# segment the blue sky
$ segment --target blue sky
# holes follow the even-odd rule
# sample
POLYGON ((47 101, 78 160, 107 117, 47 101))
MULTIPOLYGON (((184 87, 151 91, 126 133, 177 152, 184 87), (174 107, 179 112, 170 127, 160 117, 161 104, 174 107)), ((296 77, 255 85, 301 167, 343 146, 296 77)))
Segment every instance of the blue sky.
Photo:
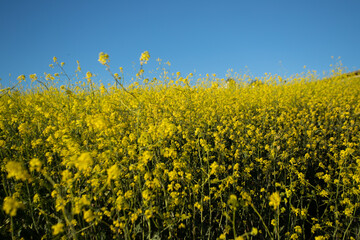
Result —
POLYGON ((290 0, 213 1, 187 0, 178 1, 172 0, 163 1, 121 0, 116 1, 104 0, 100 1, 90 0, 33 0, 1 0, 0 5, 0 75, 2 86, 14 85, 19 74, 27 75, 35 73, 39 76, 46 72, 59 72, 48 68, 54 56, 66 63, 65 68, 70 75, 76 71, 76 60, 80 61, 83 72, 90 71, 105 83, 112 82, 104 67, 97 61, 99 52, 107 52, 110 56, 110 64, 114 72, 123 67, 129 81, 139 67, 139 56, 146 49, 151 55, 150 63, 145 67, 145 73, 156 68, 156 58, 171 62, 170 72, 180 71, 185 76, 195 70, 196 74, 214 73, 223 78, 230 68, 239 73, 248 73, 254 76, 263 76, 265 72, 285 76, 303 72, 303 66, 320 73, 332 70, 329 65, 337 62, 336 58, 341 57, 342 64, 350 71, 360 69, 360 0, 304 0, 300 1, 290 0))

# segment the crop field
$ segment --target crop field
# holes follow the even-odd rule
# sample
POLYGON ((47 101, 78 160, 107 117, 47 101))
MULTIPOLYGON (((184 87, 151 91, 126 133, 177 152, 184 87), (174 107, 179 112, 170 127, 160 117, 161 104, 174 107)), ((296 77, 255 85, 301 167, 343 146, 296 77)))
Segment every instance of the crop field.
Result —
POLYGON ((28 76, 21 75, 18 79, 30 83, 32 87, 24 90, 16 86, 1 90, 0 97, 0 239, 245 239, 360 239, 360 78, 335 68, 331 77, 319 79, 313 71, 286 78, 275 75, 268 75, 250 82, 246 76, 237 75, 226 80, 207 75, 197 81, 192 74, 185 76, 165 72, 158 78, 147 78, 144 70, 150 57, 147 51, 140 56, 140 69, 130 87, 123 85, 123 70, 113 74, 108 54, 100 53, 99 61, 114 79, 114 85, 94 84, 92 72, 85 73, 75 81, 66 74, 63 63, 54 58, 53 67, 61 72, 40 77, 35 74, 28 76))

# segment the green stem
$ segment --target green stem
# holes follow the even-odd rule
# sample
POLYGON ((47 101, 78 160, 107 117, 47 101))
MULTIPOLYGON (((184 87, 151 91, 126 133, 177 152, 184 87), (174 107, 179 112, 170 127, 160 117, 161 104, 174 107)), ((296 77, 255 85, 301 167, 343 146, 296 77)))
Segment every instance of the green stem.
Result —
POLYGON ((233 212, 233 216, 232 221, 233 229, 234 239, 236 239, 237 235, 236 235, 235 220, 235 214, 236 208, 234 208, 233 212))
POLYGON ((269 235, 271 238, 271 239, 275 239, 272 237, 272 234, 270 232, 263 219, 252 203, 250 203, 250 205, 255 212, 257 214, 261 221, 266 231, 269 235))
POLYGON ((11 229, 10 228, 12 239, 13 240, 15 240, 14 233, 13 222, 13 218, 11 215, 10 219, 11 229))
POLYGON ((27 190, 28 194, 28 199, 31 206, 30 205, 30 209, 31 217, 36 231, 38 234, 38 230, 37 225, 35 221, 33 211, 33 206, 32 208, 33 203, 30 197, 30 193, 28 183, 26 183, 27 190))

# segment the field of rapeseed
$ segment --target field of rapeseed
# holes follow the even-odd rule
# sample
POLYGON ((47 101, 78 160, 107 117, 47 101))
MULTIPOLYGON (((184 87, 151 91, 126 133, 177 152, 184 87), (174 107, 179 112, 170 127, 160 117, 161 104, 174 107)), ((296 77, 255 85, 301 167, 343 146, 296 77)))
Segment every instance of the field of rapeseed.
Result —
POLYGON ((360 78, 335 71, 332 77, 320 80, 311 72, 286 79, 268 75, 251 83, 243 75, 226 80, 208 76, 193 84, 192 74, 185 76, 164 73, 161 78, 146 79, 143 68, 151 56, 145 51, 140 58, 140 69, 133 84, 127 87, 122 86, 122 69, 117 73, 111 73, 108 54, 100 53, 99 60, 115 79, 115 84, 107 88, 93 83, 93 74, 87 72, 82 80, 74 83, 63 70, 64 65, 54 58, 54 66, 60 68, 62 73, 46 74, 43 79, 36 75, 20 76, 19 81, 33 82, 31 89, 19 90, 15 87, 0 90, 0 171, 1 175, 0 198, 0 235, 2 239, 235 239, 356 239, 360 234, 360 130, 360 78), (59 86, 55 83, 63 78, 70 83, 59 86))

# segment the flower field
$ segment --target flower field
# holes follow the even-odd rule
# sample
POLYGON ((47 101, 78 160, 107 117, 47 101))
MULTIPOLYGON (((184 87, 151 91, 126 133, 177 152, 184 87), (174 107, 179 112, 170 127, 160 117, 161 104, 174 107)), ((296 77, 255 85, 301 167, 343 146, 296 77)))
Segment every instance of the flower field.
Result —
POLYGON ((312 73, 299 75, 286 79, 276 76, 267 75, 250 84, 246 76, 236 76, 226 81, 209 75, 196 82, 191 75, 163 74, 161 78, 147 79, 143 70, 150 57, 147 51, 140 56, 140 69, 133 84, 127 87, 122 86, 122 68, 119 73, 111 73, 108 54, 100 53, 99 60, 114 78, 115 84, 109 87, 95 84, 89 71, 77 82, 72 82, 63 69, 64 65, 54 58, 54 65, 63 72, 39 77, 34 74, 27 79, 22 74, 18 81, 33 81, 32 88, 25 90, 14 88, 3 89, 0 94, 0 170, 2 182, 0 189, 0 239, 238 239, 358 239, 360 229, 360 78, 335 71, 332 77, 321 80, 312 73), (57 86, 58 79, 70 80, 68 84, 57 86))

